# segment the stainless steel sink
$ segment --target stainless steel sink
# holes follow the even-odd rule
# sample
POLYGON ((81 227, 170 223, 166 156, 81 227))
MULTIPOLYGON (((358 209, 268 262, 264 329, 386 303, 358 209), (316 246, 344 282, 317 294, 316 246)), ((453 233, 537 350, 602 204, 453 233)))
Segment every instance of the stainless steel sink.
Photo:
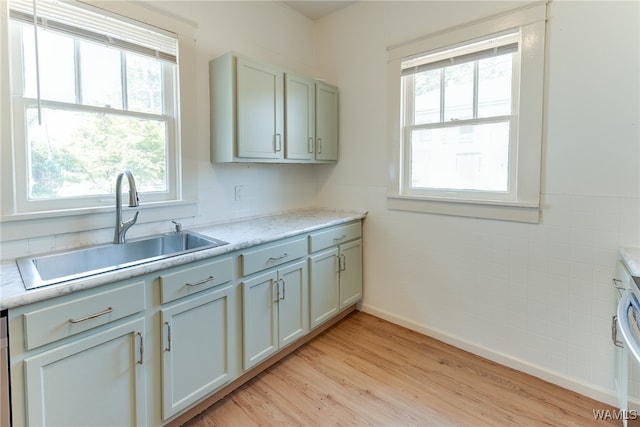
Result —
POLYGON ((33 257, 23 257, 16 260, 17 265, 27 290, 124 268, 200 250, 221 246, 228 243, 192 232, 179 232, 132 240, 122 244, 107 244, 45 254, 33 257))

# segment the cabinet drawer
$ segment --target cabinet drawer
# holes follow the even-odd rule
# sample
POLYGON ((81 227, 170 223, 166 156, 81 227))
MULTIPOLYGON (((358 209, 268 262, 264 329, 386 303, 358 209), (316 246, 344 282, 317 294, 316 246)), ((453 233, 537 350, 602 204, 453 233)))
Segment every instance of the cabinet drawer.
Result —
POLYGON ((144 281, 131 284, 62 303, 24 314, 26 337, 26 345, 28 350, 68 337, 141 311, 145 309, 144 281))
POLYGON ((292 261, 306 255, 307 253, 307 246, 305 237, 288 242, 277 244, 271 244, 263 246, 241 253, 239 257, 241 275, 246 276, 265 269, 292 261))
POLYGON ((325 230, 313 233, 309 237, 310 252, 314 252, 352 240, 361 237, 361 223, 358 222, 348 224, 335 227, 325 230))
POLYGON ((220 258, 198 266, 190 267, 160 276, 161 299, 161 303, 166 303, 197 292, 214 287, 232 280, 233 272, 232 257, 220 258))

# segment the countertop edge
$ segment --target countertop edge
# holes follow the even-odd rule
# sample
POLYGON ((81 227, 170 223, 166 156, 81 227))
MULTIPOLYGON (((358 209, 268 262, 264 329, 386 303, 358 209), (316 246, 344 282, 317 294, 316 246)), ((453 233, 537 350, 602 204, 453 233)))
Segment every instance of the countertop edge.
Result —
POLYGON ((194 227, 188 229, 204 235, 229 242, 227 245, 181 255, 106 273, 26 291, 14 259, 0 263, 0 310, 10 309, 88 289, 149 274, 158 271, 205 259, 227 254, 251 247, 312 232, 316 230, 359 220, 366 219, 367 211, 358 211, 327 209, 312 209, 308 210, 299 210, 194 227))

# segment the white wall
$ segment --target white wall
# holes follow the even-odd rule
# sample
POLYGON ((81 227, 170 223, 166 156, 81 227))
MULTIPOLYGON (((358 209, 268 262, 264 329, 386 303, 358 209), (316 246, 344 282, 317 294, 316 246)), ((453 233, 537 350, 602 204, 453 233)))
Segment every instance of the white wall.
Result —
POLYGON ((365 222, 365 284, 363 309, 603 400, 612 402, 613 352, 609 329, 615 303, 611 286, 618 246, 640 245, 640 168, 639 103, 640 3, 552 1, 549 8, 541 223, 535 225, 394 211, 386 209, 388 106, 386 79, 386 47, 515 7, 513 3, 497 2, 361 2, 318 22, 318 65, 340 88, 340 161, 334 170, 319 171, 319 204, 338 207, 349 206, 365 208, 370 212, 365 222))

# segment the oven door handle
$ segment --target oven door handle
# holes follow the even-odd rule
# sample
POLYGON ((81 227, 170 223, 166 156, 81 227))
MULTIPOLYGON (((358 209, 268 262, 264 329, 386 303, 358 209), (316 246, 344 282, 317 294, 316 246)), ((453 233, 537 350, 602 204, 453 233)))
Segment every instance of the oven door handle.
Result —
POLYGON ((634 294, 630 293, 622 297, 617 308, 617 323, 624 343, 635 359, 636 363, 640 364, 640 345, 636 340, 631 329, 628 311, 630 306, 640 317, 640 302, 634 294))

